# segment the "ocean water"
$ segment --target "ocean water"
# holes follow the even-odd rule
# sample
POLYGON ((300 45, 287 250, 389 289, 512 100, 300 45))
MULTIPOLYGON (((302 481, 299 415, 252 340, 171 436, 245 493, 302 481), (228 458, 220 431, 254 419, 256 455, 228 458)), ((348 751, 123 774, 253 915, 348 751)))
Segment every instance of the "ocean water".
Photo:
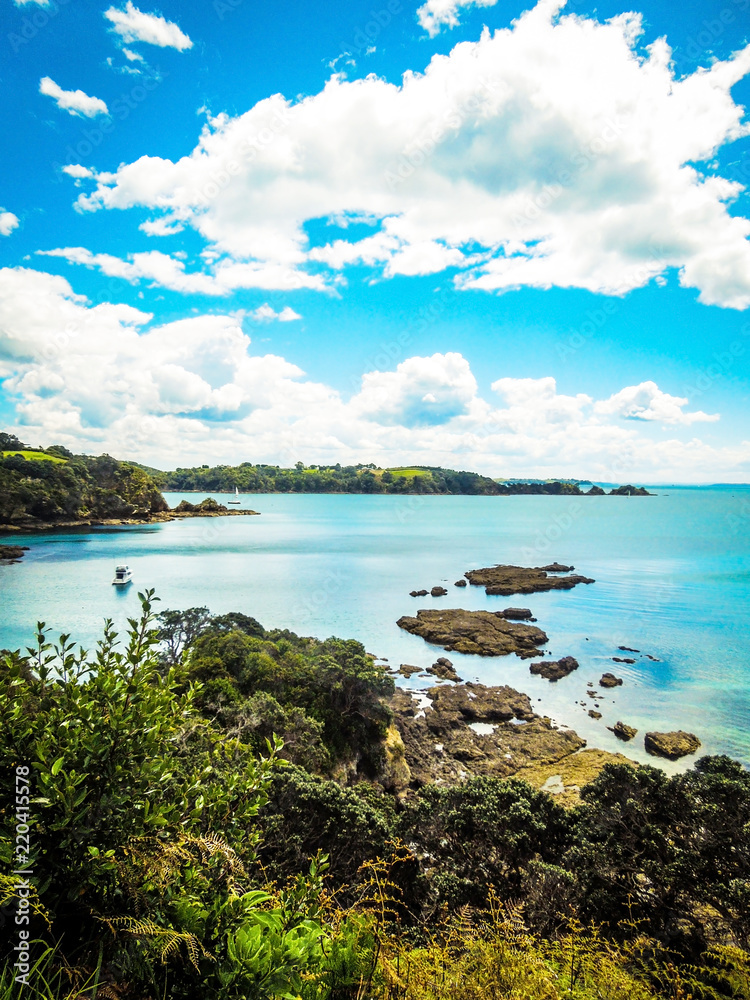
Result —
MULTIPOLYGON (((353 637, 391 664, 430 665, 444 651, 398 629, 397 618, 433 606, 496 610, 512 605, 530 607, 549 637, 552 656, 574 655, 581 669, 555 684, 530 675, 528 660, 448 654, 463 679, 509 684, 528 693, 537 711, 575 729, 592 745, 653 762, 642 749, 645 730, 687 729, 703 740, 702 753, 727 753, 750 766, 750 488, 658 488, 653 497, 438 497, 255 495, 242 496, 243 506, 262 512, 260 517, 189 519, 155 525, 53 532, 13 538, 31 547, 21 564, 0 566, 0 647, 20 648, 31 642, 37 619, 90 647, 108 616, 120 627, 138 610, 137 590, 153 586, 164 608, 209 607, 212 612, 242 611, 269 627, 286 627, 303 635, 353 637), (541 565, 558 560, 597 581, 570 591, 511 597, 487 597, 482 588, 452 586, 468 569, 499 563, 541 565), (600 722, 588 718, 587 681, 597 681, 604 670, 613 670, 625 683, 599 700, 600 722), (135 582, 124 593, 110 585, 115 563, 129 563, 135 582), (606 729, 619 718, 641 730, 633 743, 622 744, 606 729), (446 585, 447 598, 410 598, 409 590, 446 585), (634 656, 634 665, 613 664, 612 656, 634 656), (619 652, 619 645, 634 647, 639 654, 619 652)), ((426 687, 433 681, 414 677, 403 686, 426 687)), ((170 504, 200 495, 166 494, 170 504)))

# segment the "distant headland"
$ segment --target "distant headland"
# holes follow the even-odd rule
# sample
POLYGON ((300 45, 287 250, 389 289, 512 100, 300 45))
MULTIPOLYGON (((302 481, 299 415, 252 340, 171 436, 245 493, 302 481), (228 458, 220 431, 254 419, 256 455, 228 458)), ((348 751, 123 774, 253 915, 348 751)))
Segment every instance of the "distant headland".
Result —
MULTIPOLYGON (((254 511, 232 510, 210 498, 194 505, 184 502, 171 510, 162 491, 209 493, 256 493, 510 496, 514 495, 605 496, 602 487, 575 480, 498 480, 473 472, 421 466, 382 469, 373 464, 305 466, 301 461, 291 468, 245 462, 238 465, 203 466, 164 471, 130 461, 121 461, 106 454, 99 456, 76 455, 63 446, 31 447, 9 433, 0 433, 0 530, 32 530, 48 527, 69 527, 161 521, 179 517, 245 515, 254 511)), ((610 489, 606 495, 650 496, 644 488, 626 485, 610 489)))

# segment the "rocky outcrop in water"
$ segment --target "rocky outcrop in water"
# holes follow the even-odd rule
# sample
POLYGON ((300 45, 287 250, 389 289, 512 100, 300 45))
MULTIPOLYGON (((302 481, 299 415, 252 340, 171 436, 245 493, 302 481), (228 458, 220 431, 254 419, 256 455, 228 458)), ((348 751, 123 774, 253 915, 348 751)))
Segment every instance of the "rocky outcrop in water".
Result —
POLYGON ((623 679, 617 677, 610 672, 607 672, 602 675, 599 682, 599 686, 610 689, 619 686, 623 685, 623 679))
POLYGON ((420 673, 422 668, 411 664, 401 664, 398 669, 397 673, 409 679, 412 675, 420 673))
MULTIPOLYGON (((551 568, 535 567, 522 567, 511 565, 496 565, 496 566, 467 571, 465 575, 472 585, 484 586, 488 595, 497 595, 528 594, 553 590, 569 590, 580 584, 591 584, 595 580, 579 575, 548 575, 551 568)), ((551 572, 556 574, 571 569, 564 566, 551 572)))
POLYGON ((498 656, 516 653, 523 658, 543 655, 539 647, 549 641, 547 636, 539 627, 508 622, 501 614, 485 611, 468 611, 461 609, 419 609, 416 617, 402 616, 397 623, 399 627, 412 634, 419 635, 429 643, 442 646, 446 651, 476 654, 483 656, 498 656))
POLYGON ((16 563, 21 561, 25 551, 29 550, 29 546, 5 545, 0 545, 0 562, 9 563, 16 563))
POLYGON ((451 661, 444 657, 439 657, 435 663, 431 667, 427 668, 427 673, 440 679, 460 683, 462 679, 458 675, 455 670, 451 661))
POLYGON ((573 656, 567 656, 555 661, 542 661, 530 664, 530 674, 539 675, 551 682, 555 682, 567 676, 579 667, 578 661, 573 656))
POLYGON ((637 734, 638 730, 626 724, 621 721, 617 721, 613 727, 608 727, 614 734, 617 738, 626 742, 632 740, 637 734))
POLYGON ((646 733, 644 743, 646 751, 650 754, 672 760, 676 760, 693 753, 701 746, 701 741, 696 735, 683 731, 674 731, 665 733, 655 732, 646 733))
POLYGON ((231 510, 225 505, 219 503, 214 499, 209 497, 194 505, 185 499, 169 512, 170 517, 204 517, 250 515, 257 515, 259 512, 249 509, 231 510))
POLYGON ((509 620, 517 620, 521 621, 526 620, 535 620, 530 609, 522 608, 507 608, 503 610, 502 615, 509 620))
POLYGON ((637 487, 630 485, 626 485, 611 489, 608 495, 613 496, 650 496, 655 495, 650 493, 643 487, 637 487))
POLYGON ((448 592, 447 589, 441 586, 435 586, 431 588, 430 595, 433 597, 445 596, 448 592))

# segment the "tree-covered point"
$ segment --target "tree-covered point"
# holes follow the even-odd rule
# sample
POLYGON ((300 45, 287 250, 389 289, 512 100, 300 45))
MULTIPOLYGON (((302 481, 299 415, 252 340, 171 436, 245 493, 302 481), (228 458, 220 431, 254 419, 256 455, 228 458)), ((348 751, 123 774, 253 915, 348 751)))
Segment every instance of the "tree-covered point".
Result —
POLYGON ((383 699, 393 693, 394 684, 381 665, 377 665, 358 641, 332 638, 323 641, 284 630, 265 630, 255 619, 238 613, 211 618, 206 608, 193 608, 183 612, 166 612, 160 616, 160 634, 168 663, 182 662, 181 673, 186 682, 200 682, 201 690, 196 703, 203 713, 229 732, 259 749, 275 733, 284 739, 284 756, 314 772, 330 772, 343 763, 370 777, 382 766, 383 740, 391 716, 383 699))
POLYGON ((46 449, 30 449, 14 436, 2 433, 0 437, 0 523, 19 526, 96 519, 144 519, 169 509, 158 486, 146 471, 131 463, 121 462, 107 455, 96 457, 75 455, 63 446, 52 446, 46 449))

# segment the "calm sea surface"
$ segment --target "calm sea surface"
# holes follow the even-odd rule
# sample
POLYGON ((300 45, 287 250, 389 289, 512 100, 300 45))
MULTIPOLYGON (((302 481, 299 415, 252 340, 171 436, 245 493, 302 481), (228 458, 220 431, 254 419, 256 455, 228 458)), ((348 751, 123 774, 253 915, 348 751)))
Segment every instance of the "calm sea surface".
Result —
MULTIPOLYGON (((728 753, 750 766, 750 488, 716 489, 662 488, 651 498, 301 496, 297 495, 247 495, 242 502, 263 516, 185 520, 146 526, 14 536, 31 547, 22 564, 0 566, 0 646, 18 648, 30 643, 37 619, 91 647, 106 616, 121 626, 138 610, 137 589, 155 587, 163 609, 206 605, 212 612, 243 611, 269 627, 287 627, 303 635, 353 637, 390 663, 429 666, 442 651, 398 629, 395 620, 424 606, 500 609, 510 605, 530 607, 549 636, 552 656, 574 655, 582 668, 555 685, 529 674, 528 664, 515 657, 487 658, 449 654, 462 678, 508 684, 528 692, 538 711, 576 729, 595 747, 624 750, 606 727, 621 719, 642 731, 625 752, 643 761, 642 734, 646 729, 686 729, 700 735, 706 753, 728 753), (455 588, 453 584, 467 569, 504 562, 538 566, 557 559, 597 581, 570 591, 509 598, 486 596, 480 587, 455 588), (612 668, 625 682, 599 702, 602 721, 589 720, 586 684, 612 668), (124 594, 110 585, 115 565, 123 561, 133 569, 134 583, 124 594), (411 598, 408 591, 444 584, 450 592, 445 598, 411 598), (612 664, 614 655, 635 657, 634 665, 612 664), (620 653, 620 644, 638 649, 641 653, 620 653)), ((166 494, 171 505, 185 497, 196 503, 200 495, 166 494)), ((413 677, 411 687, 432 683, 413 677)))

